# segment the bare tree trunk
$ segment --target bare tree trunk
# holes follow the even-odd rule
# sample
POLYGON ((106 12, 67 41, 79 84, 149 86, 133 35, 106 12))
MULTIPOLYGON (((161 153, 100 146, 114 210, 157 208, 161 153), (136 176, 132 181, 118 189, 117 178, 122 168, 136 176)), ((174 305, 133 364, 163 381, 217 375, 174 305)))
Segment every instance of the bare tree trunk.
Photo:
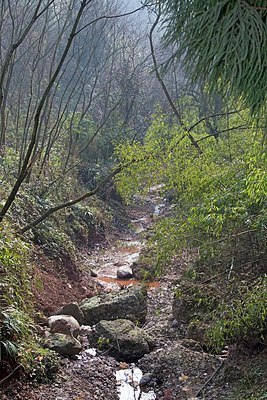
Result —
POLYGON ((182 117, 174 103, 164 82, 160 74, 158 67, 154 49, 153 40, 153 33, 159 21, 160 17, 160 9, 154 23, 151 28, 149 36, 150 42, 151 52, 154 66, 156 75, 159 82, 168 101, 178 121, 180 126, 184 129, 189 139, 199 154, 202 154, 202 151, 197 142, 194 138, 192 134, 187 127, 182 117))
MULTIPOLYGON (((36 112, 34 120, 34 124, 31 139, 24 160, 21 170, 17 179, 6 202, 0 212, 0 224, 13 202, 21 185, 29 172, 35 159, 31 159, 32 153, 35 145, 40 121, 41 113, 51 89, 57 78, 61 70, 63 64, 66 58, 76 33, 79 22, 82 16, 84 10, 88 3, 88 1, 84 0, 81 3, 79 10, 73 24, 73 26, 66 45, 60 60, 56 69, 50 81, 47 86, 45 91, 41 99, 36 112)), ((1 79, 0 81, 0 91, 1 89, 1 79)), ((1 98, 1 92, 0 94, 0 100, 1 98)))

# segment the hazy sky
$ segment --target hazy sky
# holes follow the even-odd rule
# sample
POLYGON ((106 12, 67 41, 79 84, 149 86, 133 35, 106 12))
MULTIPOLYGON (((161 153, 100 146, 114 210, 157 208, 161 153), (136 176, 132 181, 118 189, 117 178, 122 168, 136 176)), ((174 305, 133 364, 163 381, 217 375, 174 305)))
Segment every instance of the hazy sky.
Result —
MULTIPOLYGON (((140 0, 121 0, 122 5, 123 4, 127 11, 132 11, 142 6, 142 4, 140 0)), ((138 13, 135 14, 139 21, 146 23, 148 22, 148 14, 146 10, 143 10, 138 13)))
POLYGON ((122 3, 126 6, 128 10, 132 10, 141 6, 141 4, 139 0, 122 0, 122 3))

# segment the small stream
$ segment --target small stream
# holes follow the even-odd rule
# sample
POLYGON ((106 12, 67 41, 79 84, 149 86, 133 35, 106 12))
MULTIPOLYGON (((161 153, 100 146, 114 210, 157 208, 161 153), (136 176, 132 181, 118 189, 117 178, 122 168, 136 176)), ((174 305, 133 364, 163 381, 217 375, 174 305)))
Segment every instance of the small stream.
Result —
MULTIPOLYGON (((149 229, 153 223, 153 219, 159 216, 165 207, 165 203, 159 202, 159 197, 153 197, 154 209, 153 216, 149 215, 131 221, 134 233, 132 238, 123 240, 119 246, 109 249, 109 254, 103 254, 98 258, 96 267, 97 275, 96 280, 103 285, 106 289, 117 290, 122 287, 139 284, 139 280, 133 278, 125 280, 119 279, 117 277, 118 268, 122 266, 130 266, 139 259, 140 253, 145 244, 143 240, 143 233, 149 229)), ((146 393, 141 390, 139 384, 143 374, 141 370, 132 363, 131 368, 121 369, 116 371, 117 386, 118 394, 120 400, 156 400, 156 395, 153 390, 146 393)), ((155 281, 147 283, 148 289, 158 288, 161 284, 155 281)))

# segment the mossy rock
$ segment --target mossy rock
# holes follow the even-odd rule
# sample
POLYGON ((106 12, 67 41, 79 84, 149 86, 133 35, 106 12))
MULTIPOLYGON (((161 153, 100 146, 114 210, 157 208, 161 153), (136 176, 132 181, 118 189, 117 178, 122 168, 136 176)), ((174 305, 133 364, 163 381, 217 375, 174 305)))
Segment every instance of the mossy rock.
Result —
POLYGON ((210 327, 209 325, 204 322, 199 320, 195 320, 190 322, 187 329, 186 338, 194 341, 199 343, 204 346, 207 344, 206 337, 206 333, 210 327))
POLYGON ((78 340, 71 336, 60 333, 53 333, 46 339, 44 345, 48 348, 63 356, 71 356, 76 355, 82 351, 82 346, 80 342, 78 340))
POLYGON ((135 323, 137 322, 141 323, 145 322, 147 310, 147 294, 146 289, 142 286, 134 286, 119 292, 105 294, 86 299, 79 305, 84 315, 84 323, 87 325, 93 325, 102 320, 129 319, 135 323))
POLYGON ((116 319, 118 320, 111 321, 103 320, 96 324, 88 336, 90 345, 94 347, 98 347, 100 350, 108 351, 108 354, 114 357, 119 361, 123 360, 129 362, 135 362, 149 352, 153 346, 153 339, 143 330, 130 321, 125 319, 116 319))

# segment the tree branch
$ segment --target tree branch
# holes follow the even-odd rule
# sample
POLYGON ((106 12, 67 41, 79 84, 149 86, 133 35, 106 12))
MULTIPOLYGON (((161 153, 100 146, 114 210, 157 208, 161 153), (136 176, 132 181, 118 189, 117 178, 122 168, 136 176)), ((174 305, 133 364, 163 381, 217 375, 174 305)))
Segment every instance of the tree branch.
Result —
POLYGON ((153 42, 153 33, 159 21, 160 17, 160 9, 150 31, 149 36, 150 45, 152 58, 156 75, 157 78, 171 107, 180 125, 187 133, 187 135, 192 144, 195 148, 199 154, 202 154, 202 151, 197 142, 192 135, 183 120, 169 93, 167 88, 160 74, 157 64, 153 42))
POLYGON ((77 35, 78 34, 89 26, 101 20, 105 20, 118 18, 131 15, 147 7, 144 5, 132 11, 125 13, 115 15, 105 16, 101 16, 91 21, 78 30, 75 35, 77 35))
POLYGON ((67 201, 49 209, 43 214, 30 223, 18 230, 18 233, 22 234, 34 227, 46 219, 47 217, 60 210, 74 205, 80 202, 85 199, 93 196, 111 179, 120 172, 121 172, 123 168, 122 166, 119 166, 115 169, 109 174, 100 182, 96 188, 91 191, 87 192, 80 196, 72 200, 67 201))
MULTIPOLYGON (((250 128, 245 125, 240 125, 240 126, 229 128, 222 130, 216 133, 218 135, 222 134, 220 133, 225 133, 229 131, 240 129, 246 129, 246 130, 250 128)), ((214 135, 210 134, 197 140, 196 142, 199 143, 199 142, 211 137, 214 137, 214 135)))
POLYGON ((213 114, 204 117, 199 120, 190 127, 188 128, 189 132, 193 130, 197 125, 206 120, 211 118, 223 116, 230 115, 238 113, 243 110, 235 110, 237 111, 232 111, 223 113, 213 114))
POLYGON ((68 40, 58 64, 43 94, 35 113, 33 129, 30 142, 20 171, 17 179, 3 207, 0 212, 0 223, 1 223, 13 202, 19 190, 21 185, 27 176, 29 164, 33 164, 30 160, 36 143, 42 110, 45 104, 47 98, 60 72, 69 51, 74 38, 80 20, 84 11, 84 10, 88 3, 87 1, 83 0, 81 3, 80 7, 73 24, 68 40))

